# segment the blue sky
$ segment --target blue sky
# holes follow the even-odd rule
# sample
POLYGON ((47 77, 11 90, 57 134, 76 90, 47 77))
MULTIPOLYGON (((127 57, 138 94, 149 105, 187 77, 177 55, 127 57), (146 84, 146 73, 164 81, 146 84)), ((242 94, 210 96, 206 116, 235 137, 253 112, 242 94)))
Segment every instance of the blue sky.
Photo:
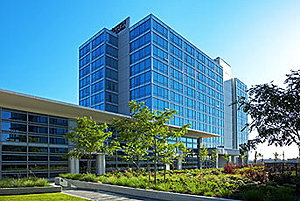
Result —
POLYGON ((282 83, 290 69, 296 70, 300 68, 300 0, 280 1, 272 0, 260 1, 219 0, 210 1, 168 0, 160 1, 154 0, 148 1, 134 0, 94 1, 90 0, 80 1, 54 0, 48 1, 18 0, 0 0, 0 40, 1 44, 0 55, 0 67, 1 73, 0 88, 72 103, 78 103, 78 47, 96 32, 105 27, 111 28, 130 15, 132 25, 151 12, 213 58, 220 56, 232 66, 232 76, 238 77, 249 86, 268 82, 275 79, 275 83, 282 83))

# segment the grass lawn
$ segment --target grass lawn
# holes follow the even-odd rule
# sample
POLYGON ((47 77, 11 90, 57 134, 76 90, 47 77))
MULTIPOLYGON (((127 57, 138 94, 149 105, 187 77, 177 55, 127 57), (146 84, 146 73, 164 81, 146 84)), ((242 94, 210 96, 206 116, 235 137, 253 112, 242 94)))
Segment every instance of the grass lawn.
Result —
POLYGON ((87 199, 85 199, 73 196, 68 195, 61 193, 44 193, 42 194, 36 194, 18 195, 0 196, 0 201, 16 201, 14 200, 23 201, 51 201, 53 200, 58 201, 56 200, 63 201, 87 201, 87 199))

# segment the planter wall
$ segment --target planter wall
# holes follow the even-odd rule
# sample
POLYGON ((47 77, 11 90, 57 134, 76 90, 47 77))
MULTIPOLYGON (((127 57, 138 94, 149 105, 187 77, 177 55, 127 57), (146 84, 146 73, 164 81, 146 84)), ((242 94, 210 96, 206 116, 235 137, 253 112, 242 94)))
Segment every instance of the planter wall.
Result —
POLYGON ((46 193, 51 193, 60 192, 62 191, 62 187, 60 186, 50 186, 48 187, 28 187, 10 188, 0 188, 0 195, 10 195, 27 194, 46 193))
POLYGON ((175 201, 173 200, 180 201, 234 201, 238 201, 236 200, 220 198, 217 198, 201 196, 192 195, 176 193, 152 190, 139 189, 128 187, 113 185, 105 184, 101 184, 93 182, 87 182, 75 180, 67 179, 65 179, 58 177, 55 178, 55 183, 56 185, 60 185, 64 187, 75 187, 79 189, 98 190, 129 195, 134 196, 155 199, 170 201, 175 201))

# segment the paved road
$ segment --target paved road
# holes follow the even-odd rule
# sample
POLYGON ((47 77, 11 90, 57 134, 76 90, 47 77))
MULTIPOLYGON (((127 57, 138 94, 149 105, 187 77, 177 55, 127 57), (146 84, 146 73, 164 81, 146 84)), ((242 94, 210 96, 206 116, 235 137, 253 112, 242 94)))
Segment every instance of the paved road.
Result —
POLYGON ((93 200, 104 201, 155 201, 160 201, 156 199, 145 198, 132 196, 121 194, 114 193, 102 191, 94 191, 75 189, 63 189, 63 193, 89 199, 93 200))

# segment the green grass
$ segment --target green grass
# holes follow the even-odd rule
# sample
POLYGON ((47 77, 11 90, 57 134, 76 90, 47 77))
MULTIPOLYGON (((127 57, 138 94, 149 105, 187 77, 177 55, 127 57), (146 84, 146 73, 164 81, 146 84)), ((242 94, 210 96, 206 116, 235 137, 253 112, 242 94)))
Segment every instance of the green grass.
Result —
POLYGON ((88 199, 85 199, 73 196, 68 195, 61 193, 46 193, 42 194, 36 194, 18 195, 0 196, 0 201, 55 201, 53 200, 58 201, 56 200, 63 201, 85 201, 88 199))
POLYGON ((49 184, 47 180, 39 178, 28 178, 30 179, 24 178, 15 179, 11 178, 5 178, 1 180, 0 181, 0 188, 9 188, 26 187, 40 187, 49 186, 49 184))

